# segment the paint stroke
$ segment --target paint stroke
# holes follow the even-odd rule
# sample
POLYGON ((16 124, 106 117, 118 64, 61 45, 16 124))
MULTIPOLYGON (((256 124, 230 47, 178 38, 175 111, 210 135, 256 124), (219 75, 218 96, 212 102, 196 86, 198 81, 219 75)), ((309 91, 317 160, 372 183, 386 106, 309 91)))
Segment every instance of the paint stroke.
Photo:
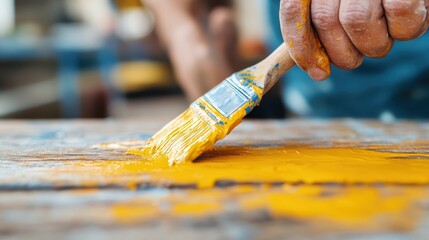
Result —
POLYGON ((248 214, 253 212, 254 216, 268 214, 269 218, 278 219, 286 218, 294 219, 298 222, 333 224, 341 227, 356 228, 364 228, 368 230, 382 228, 399 228, 403 230, 413 229, 420 216, 421 212, 416 203, 429 196, 427 189, 420 187, 387 187, 380 189, 372 187, 350 187, 345 189, 336 187, 314 186, 294 186, 286 184, 280 187, 264 187, 240 186, 224 189, 214 189, 188 190, 184 192, 174 192, 154 201, 152 199, 143 197, 135 198, 125 202, 113 205, 111 210, 115 218, 119 221, 128 223, 149 221, 160 217, 177 218, 189 217, 196 218, 235 213, 248 214), (232 210, 230 206, 235 206, 232 210))
POLYGON ((202 155, 196 162, 170 166, 167 161, 137 157, 122 160, 106 161, 101 160, 72 162, 68 161, 50 171, 43 171, 44 178, 63 183, 70 181, 74 184, 89 188, 100 184, 125 187, 142 194, 133 199, 111 205, 111 213, 116 220, 126 222, 136 222, 157 219, 163 217, 187 217, 196 218, 234 212, 243 214, 262 211, 268 213, 271 218, 291 218, 301 221, 326 221, 352 227, 400 226, 404 229, 413 228, 421 213, 416 207, 418 202, 429 199, 428 189, 429 181, 429 154, 418 150, 423 145, 416 141, 416 151, 403 152, 401 144, 385 147, 377 146, 365 148, 342 147, 322 148, 296 145, 273 147, 219 147, 202 155), (151 194, 145 195, 140 186, 147 185, 172 188, 171 192, 154 198, 151 194), (175 186, 193 186, 184 190, 175 190, 175 186))

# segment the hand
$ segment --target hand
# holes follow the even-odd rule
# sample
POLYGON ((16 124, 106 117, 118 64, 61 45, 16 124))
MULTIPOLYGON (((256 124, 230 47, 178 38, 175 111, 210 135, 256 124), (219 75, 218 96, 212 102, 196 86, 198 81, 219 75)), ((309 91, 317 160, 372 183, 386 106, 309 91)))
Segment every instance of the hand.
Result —
POLYGON ((226 7, 220 6, 210 9, 205 4, 206 1, 196 0, 145 0, 143 4, 153 10, 155 17, 156 27, 157 33, 166 50, 174 68, 175 75, 181 86, 185 92, 189 100, 193 101, 215 86, 233 72, 234 59, 236 47, 236 30, 233 18, 232 11, 226 7))
POLYGON ((428 10, 429 6, 429 0, 282 0, 280 14, 283 37, 289 48, 292 57, 300 67, 308 73, 314 80, 321 80, 327 78, 330 73, 330 62, 342 69, 354 69, 361 65, 364 57, 380 58, 386 56, 391 49, 395 40, 410 40, 418 37, 425 33, 429 24, 428 10))

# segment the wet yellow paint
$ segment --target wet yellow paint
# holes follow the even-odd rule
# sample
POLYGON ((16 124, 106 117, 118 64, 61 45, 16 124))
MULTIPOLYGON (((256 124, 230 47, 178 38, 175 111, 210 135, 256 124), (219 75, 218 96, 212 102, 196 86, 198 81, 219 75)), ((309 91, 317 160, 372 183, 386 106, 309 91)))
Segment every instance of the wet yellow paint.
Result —
MULTIPOLYGON (((291 216, 302 219, 315 218, 319 219, 332 220, 349 225, 359 225, 367 222, 375 222, 377 217, 389 216, 392 218, 397 217, 396 221, 400 221, 400 217, 408 216, 407 221, 412 222, 418 214, 414 212, 408 212, 404 211, 419 199, 429 196, 426 190, 419 188, 407 188, 395 191, 392 191, 388 194, 383 194, 383 192, 373 187, 354 187, 331 193, 326 196, 322 195, 327 190, 319 186, 304 186, 291 191, 279 191, 266 194, 257 195, 253 198, 243 199, 242 204, 245 209, 268 208, 273 216, 282 217, 287 216, 291 216)), ((390 191, 385 189, 384 191, 390 191)))
POLYGON ((145 204, 140 203, 138 204, 129 204, 131 203, 123 204, 118 204, 112 207, 111 211, 115 219, 121 222, 130 223, 143 220, 149 220, 155 218, 160 215, 160 211, 148 202, 145 202, 145 204))
POLYGON ((379 189, 372 187, 350 187, 346 188, 315 186, 297 186, 285 185, 281 187, 263 188, 246 186, 223 189, 211 189, 187 190, 179 194, 174 192, 154 201, 147 198, 136 199, 113 206, 112 210, 114 215, 118 220, 127 222, 140 221, 145 221, 159 217, 204 217, 228 213, 267 213, 273 218, 293 218, 299 221, 328 223, 352 227, 363 227, 369 229, 387 225, 403 230, 412 228, 418 219, 421 213, 417 203, 421 199, 429 197, 428 191, 421 187, 397 187, 389 186, 379 189))
MULTIPOLYGON (((275 218, 290 217, 304 221, 315 221, 326 220, 339 224, 355 226, 377 226, 377 224, 390 224, 406 229, 412 227, 419 215, 416 202, 429 198, 427 187, 429 183, 429 154, 423 151, 415 152, 398 152, 401 146, 397 145, 381 146, 366 149, 346 147, 316 148, 304 145, 296 145, 277 147, 219 147, 203 155, 194 162, 171 166, 163 159, 148 159, 144 157, 129 156, 128 160, 108 161, 82 161, 61 169, 56 169, 55 174, 64 174, 83 185, 112 184, 127 186, 134 190, 141 184, 151 183, 157 186, 188 185, 195 186, 195 190, 172 191, 160 197, 145 196, 112 206, 112 213, 116 219, 126 222, 141 221, 165 217, 200 217, 231 212, 247 213, 254 211, 265 211, 275 218), (242 184, 226 188, 219 188, 224 181, 242 184)), ((416 149, 421 150, 422 144, 416 143, 416 149)))
POLYGON ((221 208, 221 207, 220 203, 212 202, 194 202, 194 203, 186 201, 180 201, 179 203, 175 203, 171 212, 175 215, 199 216, 205 216, 220 212, 221 208))
POLYGON ((137 153, 146 157, 159 160, 166 161, 171 165, 186 162, 191 162, 203 153, 213 148, 216 142, 222 139, 231 132, 254 107, 259 104, 259 101, 262 97, 264 90, 255 83, 254 69, 249 68, 237 74, 242 84, 251 87, 258 97, 258 101, 249 98, 243 106, 238 106, 239 108, 228 117, 224 116, 203 97, 198 99, 183 113, 164 127, 149 140, 146 146, 137 153))
MULTIPOLYGON (((194 163, 188 163, 170 167, 162 160, 146 160, 124 163, 120 161, 106 164, 105 171, 109 172, 109 168, 113 168, 110 174, 136 173, 149 172, 154 179, 184 184, 195 183, 202 187, 211 187, 219 180, 228 180, 240 182, 289 182, 322 183, 330 182, 343 183, 362 183, 367 184, 380 183, 403 184, 429 184, 429 154, 411 153, 397 153, 355 148, 313 148, 296 146, 295 147, 259 148, 246 147, 242 148, 226 147, 217 149, 204 155, 194 163)), ((140 154, 140 152, 130 150, 135 154, 140 154)))

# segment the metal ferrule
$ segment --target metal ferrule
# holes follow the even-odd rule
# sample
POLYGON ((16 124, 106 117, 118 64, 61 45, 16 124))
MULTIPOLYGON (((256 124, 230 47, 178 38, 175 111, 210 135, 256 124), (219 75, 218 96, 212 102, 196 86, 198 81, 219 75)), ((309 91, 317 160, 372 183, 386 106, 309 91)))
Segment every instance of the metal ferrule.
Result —
POLYGON ((247 103, 252 103, 250 108, 252 108, 259 103, 260 99, 258 95, 255 91, 252 85, 247 81, 242 81, 238 78, 237 74, 234 74, 228 78, 220 84, 214 88, 202 97, 205 101, 212 105, 216 110, 226 118, 228 118, 235 112, 241 108, 247 103))

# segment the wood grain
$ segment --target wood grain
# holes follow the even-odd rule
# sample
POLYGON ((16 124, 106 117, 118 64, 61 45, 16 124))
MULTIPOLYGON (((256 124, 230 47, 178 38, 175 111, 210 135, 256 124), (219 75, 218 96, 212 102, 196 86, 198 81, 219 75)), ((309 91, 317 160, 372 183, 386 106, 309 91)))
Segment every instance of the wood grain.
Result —
MULTIPOLYGON (((371 225, 357 228, 326 221, 289 216, 275 217, 266 209, 242 210, 237 204, 262 194, 284 191, 285 187, 296 189, 315 187, 304 183, 275 183, 270 186, 249 183, 253 190, 246 192, 232 183, 225 181, 209 189, 200 189, 193 185, 155 184, 146 182, 144 176, 138 176, 142 180, 130 186, 130 180, 137 176, 121 176, 112 181, 108 176, 87 176, 63 170, 76 164, 89 165, 102 161, 132 161, 139 157, 125 154, 127 148, 139 146, 165 123, 157 121, 139 120, 119 121, 108 120, 104 121, 4 121, 0 123, 0 239, 95 239, 165 239, 170 236, 179 239, 254 239, 317 238, 326 239, 339 238, 362 239, 369 237, 389 237, 423 239, 428 236, 429 210, 429 194, 419 198, 389 219, 385 218, 379 219, 371 225), (172 207, 182 204, 191 197, 210 206, 222 206, 223 210, 207 211, 202 214, 175 214, 172 207)), ((429 152, 429 122, 402 122, 387 124, 374 121, 346 120, 333 121, 305 120, 281 121, 246 121, 224 140, 218 146, 249 146, 253 147, 285 145, 329 148, 335 145, 363 149, 377 147, 377 151, 395 153, 416 153, 422 161, 429 152)), ((429 186, 422 184, 397 184, 349 185, 338 182, 317 183, 323 191, 319 198, 350 191, 364 191, 371 189, 388 196, 403 192, 416 191, 429 191, 429 186)))

